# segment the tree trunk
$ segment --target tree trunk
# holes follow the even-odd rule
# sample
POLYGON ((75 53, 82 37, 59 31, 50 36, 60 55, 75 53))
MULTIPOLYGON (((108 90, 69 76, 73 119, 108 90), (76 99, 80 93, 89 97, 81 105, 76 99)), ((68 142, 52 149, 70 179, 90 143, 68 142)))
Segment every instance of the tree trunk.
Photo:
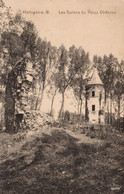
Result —
POLYGON ((106 116, 106 124, 108 124, 109 123, 108 118, 109 118, 108 114, 107 110, 108 112, 108 107, 106 102, 107 98, 107 92, 105 88, 105 112, 107 113, 106 116))
POLYGON ((82 97, 80 100, 80 123, 82 119, 82 97))
POLYGON ((78 116, 77 120, 78 118, 78 122, 80 122, 80 100, 78 98, 78 108, 77 106, 78 110, 77 111, 78 116))
POLYGON ((105 90, 105 105, 106 107, 106 103, 107 93, 106 88, 105 90))
POLYGON ((108 112, 108 124, 110 124, 110 95, 108 95, 108 108, 107 106, 108 112))
POLYGON ((40 110, 42 102, 43 96, 44 88, 41 83, 40 85, 37 98, 36 101, 35 110, 40 110))
POLYGON ((38 110, 42 109, 41 108, 42 102, 43 100, 44 88, 42 88, 40 98, 39 97, 38 110))
POLYGON ((110 123, 112 126, 112 93, 110 93, 110 123))
POLYGON ((57 91, 58 90, 56 90, 52 98, 51 104, 50 115, 53 116, 53 107, 54 101, 57 91))
POLYGON ((120 130, 120 96, 118 96, 118 130, 120 130))
MULTIPOLYGON (((38 94, 36 101, 35 110, 38 110, 39 99, 41 91, 41 85, 40 83, 38 94)), ((36 92, 37 92, 37 91, 36 90, 36 92)))
POLYGON ((65 95, 64 97, 65 93, 65 90, 62 94, 62 101, 60 110, 59 114, 59 118, 62 118, 62 115, 64 111, 64 99, 65 95))
POLYGON ((85 121, 88 121, 88 106, 87 108, 88 104, 87 99, 88 95, 86 90, 85 103, 85 121))
POLYGON ((77 111, 78 116, 80 113, 80 101, 78 99, 77 111))
POLYGON ((101 123, 101 96, 102 98, 101 94, 102 95, 100 90, 99 99, 99 110, 100 112, 98 112, 99 122, 100 123, 101 123))

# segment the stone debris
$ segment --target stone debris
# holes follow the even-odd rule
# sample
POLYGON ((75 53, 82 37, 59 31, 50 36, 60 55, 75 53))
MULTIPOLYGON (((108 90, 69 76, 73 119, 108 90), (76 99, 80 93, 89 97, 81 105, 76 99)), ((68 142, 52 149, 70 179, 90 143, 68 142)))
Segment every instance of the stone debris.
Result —
POLYGON ((25 129, 29 129, 33 130, 33 129, 35 130, 40 128, 38 127, 42 127, 44 125, 53 125, 54 123, 54 119, 46 113, 45 115, 45 113, 41 113, 38 111, 29 111, 27 112, 26 112, 22 121, 22 128, 25 129))

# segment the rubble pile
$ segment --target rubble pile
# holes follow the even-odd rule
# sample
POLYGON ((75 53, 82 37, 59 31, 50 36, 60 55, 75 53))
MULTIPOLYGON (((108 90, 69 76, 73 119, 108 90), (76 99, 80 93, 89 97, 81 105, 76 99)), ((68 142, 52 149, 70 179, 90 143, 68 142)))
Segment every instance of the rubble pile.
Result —
POLYGON ((40 111, 27 111, 24 116, 22 122, 22 126, 21 126, 24 130, 28 129, 33 130, 34 128, 34 130, 38 129, 38 128, 43 126, 44 125, 48 125, 52 126, 54 124, 54 120, 53 119, 50 115, 46 113, 47 114, 43 113, 45 114, 38 112, 40 111))

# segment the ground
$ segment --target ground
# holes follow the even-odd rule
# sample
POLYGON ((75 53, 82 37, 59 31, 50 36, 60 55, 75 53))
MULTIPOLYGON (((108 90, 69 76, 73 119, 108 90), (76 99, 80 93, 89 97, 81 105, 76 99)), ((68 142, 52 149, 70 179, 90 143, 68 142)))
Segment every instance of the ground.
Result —
POLYGON ((95 136, 88 136, 81 128, 73 126, 57 127, 44 126, 39 128, 27 131, 22 131, 16 134, 7 134, 3 132, 0 133, 0 194, 43 194, 70 194, 68 193, 77 194, 106 194, 123 193, 123 155, 124 135, 117 132, 108 133, 102 138, 95 136))

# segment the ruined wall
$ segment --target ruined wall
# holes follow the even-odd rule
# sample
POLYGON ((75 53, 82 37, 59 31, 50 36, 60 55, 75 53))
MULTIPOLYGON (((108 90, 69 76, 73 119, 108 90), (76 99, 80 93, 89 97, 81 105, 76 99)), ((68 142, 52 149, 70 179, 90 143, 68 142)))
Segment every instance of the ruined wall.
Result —
POLYGON ((11 76, 9 73, 8 78, 8 80, 6 85, 5 98, 5 123, 6 131, 8 132, 13 130, 14 124, 14 117, 15 107, 15 103, 12 90, 11 83, 11 76))
POLYGON ((31 61, 29 56, 26 56, 24 60, 19 62, 12 70, 9 74, 8 77, 6 88, 5 97, 6 104, 5 105, 5 113, 6 131, 9 132, 10 132, 14 130, 19 130, 17 129, 21 128, 21 124, 22 122, 24 123, 25 122, 25 118, 24 118, 27 111, 29 111, 30 108, 29 103, 29 94, 31 87, 33 79, 33 70, 31 61))
POLYGON ((5 127, 5 118, 4 117, 5 113, 5 109, 4 105, 5 103, 4 94, 4 90, 2 89, 0 89, 0 130, 3 130, 5 127))

